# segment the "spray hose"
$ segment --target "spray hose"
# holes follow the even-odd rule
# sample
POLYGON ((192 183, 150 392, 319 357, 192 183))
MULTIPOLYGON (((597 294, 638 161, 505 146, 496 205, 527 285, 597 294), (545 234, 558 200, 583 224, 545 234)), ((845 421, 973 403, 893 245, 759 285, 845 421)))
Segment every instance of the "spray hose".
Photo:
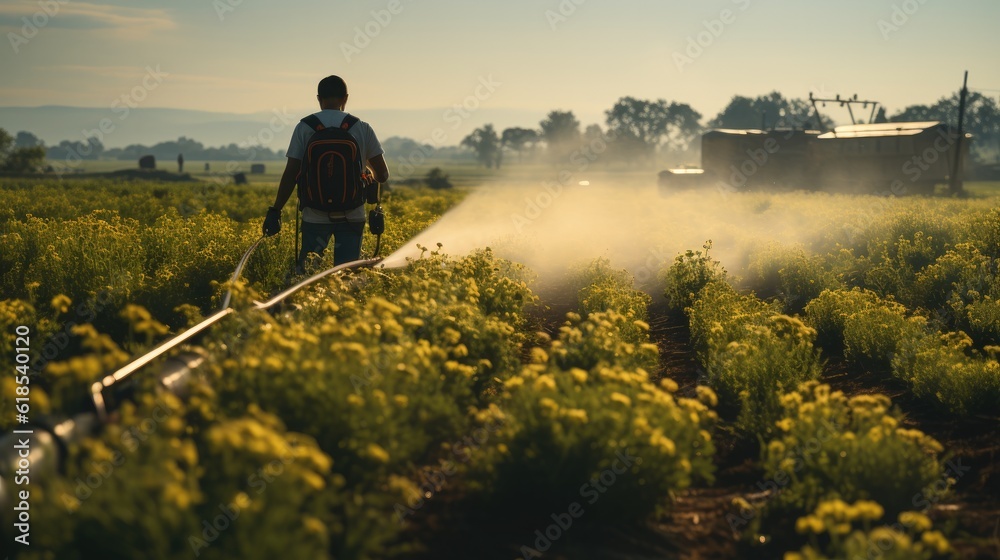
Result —
POLYGON ((252 254, 259 245, 266 237, 265 235, 260 235, 262 236, 250 246, 239 261, 235 270, 230 279, 230 286, 223 299, 223 302, 220 310, 224 310, 228 308, 231 300, 232 292, 232 286, 240 277, 244 268, 252 254))
MULTIPOLYGON (((236 311, 228 305, 228 298, 226 306, 185 331, 161 343, 145 354, 135 359, 113 373, 94 383, 91 388, 92 398, 98 417, 103 421, 107 421, 108 413, 105 391, 126 380, 133 374, 173 349, 194 338, 227 316, 232 314, 236 311)), ((267 310, 277 305, 296 292, 328 276, 347 269, 373 267, 383 259, 372 258, 353 261, 332 267, 303 280, 263 302, 255 301, 251 308, 255 310, 267 310)), ((244 256, 246 258, 259 243, 259 239, 244 256)), ((235 273, 234 278, 239 276, 235 273)))
MULTIPOLYGON (((171 350, 192 339, 233 312, 231 306, 233 284, 240 278, 246 265, 256 249, 267 236, 261 235, 245 252, 239 261, 230 279, 230 286, 225 295, 220 310, 183 332, 161 343, 145 354, 135 359, 115 372, 94 383, 91 388, 93 401, 98 417, 103 421, 107 419, 107 403, 104 395, 106 390, 127 379, 136 372, 171 350)), ((380 262, 381 236, 385 228, 385 218, 381 203, 381 184, 373 182, 367 192, 367 202, 376 206, 368 215, 369 231, 377 237, 373 257, 366 259, 361 259, 338 265, 313 275, 280 292, 264 302, 255 301, 251 309, 268 310, 296 292, 330 275, 343 270, 373 266, 380 262)), ((296 245, 298 245, 298 228, 296 227, 296 245)))

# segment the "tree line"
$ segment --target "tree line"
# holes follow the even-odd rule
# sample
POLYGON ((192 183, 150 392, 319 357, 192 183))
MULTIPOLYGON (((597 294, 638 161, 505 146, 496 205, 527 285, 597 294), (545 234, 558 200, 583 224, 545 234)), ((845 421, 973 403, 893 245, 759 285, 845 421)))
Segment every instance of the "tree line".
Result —
MULTIPOLYGON (((747 129, 778 127, 803 128, 832 127, 834 123, 825 115, 816 115, 809 100, 783 97, 778 91, 757 97, 735 96, 717 115, 703 123, 703 116, 686 103, 622 97, 606 112, 603 125, 594 124, 584 127, 572 111, 553 110, 534 128, 512 127, 499 131, 491 123, 476 129, 462 140, 458 148, 486 167, 499 168, 507 157, 519 161, 542 158, 562 162, 580 147, 604 143, 609 156, 629 163, 650 162, 659 155, 672 154, 685 155, 696 146, 695 140, 706 130, 720 128, 747 129)), ((181 153, 189 160, 226 160, 255 161, 281 159, 284 153, 262 146, 243 146, 232 143, 227 146, 210 147, 186 137, 149 146, 134 144, 121 148, 106 149, 97 138, 76 141, 64 140, 53 146, 47 146, 31 132, 20 131, 14 137, 0 128, 0 171, 22 172, 40 169, 46 160, 70 164, 83 160, 104 159, 135 160, 148 154, 160 159, 173 160, 181 153)), ((1000 102, 973 91, 967 100, 965 127, 974 137, 971 154, 974 162, 1000 161, 1000 102)), ((891 116, 880 109, 872 122, 939 121, 954 124, 957 117, 959 96, 957 92, 930 105, 912 105, 891 116)), ((414 141, 403 138, 391 138, 383 143, 388 153, 404 153, 414 141)), ((427 146, 434 153, 452 153, 456 148, 434 149, 427 146)))
MULTIPOLYGON (((477 129, 463 139, 461 145, 471 151, 479 163, 487 167, 499 168, 506 157, 515 156, 519 162, 528 154, 534 157, 543 145, 546 159, 562 161, 573 151, 601 139, 613 139, 606 148, 617 159, 632 163, 652 160, 658 153, 686 153, 705 130, 711 129, 832 128, 834 123, 828 116, 816 113, 808 100, 783 97, 778 91, 753 98, 737 95, 713 118, 702 124, 702 115, 687 104, 673 102, 622 97, 605 114, 604 127, 594 123, 581 131, 581 124, 572 111, 552 111, 534 128, 511 127, 498 132, 491 123, 477 129)), ((974 136, 972 159, 978 162, 1000 160, 1000 102, 973 91, 967 101, 965 130, 974 136)), ((938 121, 954 124, 957 119, 958 93, 930 105, 912 105, 888 118, 883 107, 876 114, 872 122, 938 121)))
POLYGON ((93 137, 80 141, 64 140, 53 146, 45 146, 44 142, 30 132, 19 131, 13 139, 12 145, 16 148, 41 148, 44 153, 43 159, 71 163, 82 160, 110 159, 127 160, 135 160, 146 155, 152 155, 158 159, 169 160, 176 159, 179 154, 190 160, 240 160, 253 161, 282 159, 285 153, 262 146, 245 146, 232 143, 226 146, 214 147, 207 147, 200 142, 186 137, 181 137, 176 140, 160 142, 151 146, 140 144, 134 144, 121 148, 107 149, 98 139, 93 137))

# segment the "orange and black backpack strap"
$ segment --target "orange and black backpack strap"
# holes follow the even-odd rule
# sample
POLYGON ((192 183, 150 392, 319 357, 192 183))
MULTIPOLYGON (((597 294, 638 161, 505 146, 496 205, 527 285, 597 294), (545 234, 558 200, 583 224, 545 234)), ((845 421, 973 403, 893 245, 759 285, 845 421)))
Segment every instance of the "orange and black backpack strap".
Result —
POLYGON ((315 114, 312 114, 300 120, 311 128, 314 132, 318 132, 324 129, 325 127, 320 120, 315 114))
POLYGON ((343 130, 348 130, 361 120, 351 114, 347 114, 344 119, 340 127, 343 130))
MULTIPOLYGON (((300 120, 311 128, 315 133, 323 130, 326 128, 315 114, 312 114, 300 120)), ((339 128, 343 130, 348 130, 361 120, 356 117, 347 113, 339 128)))

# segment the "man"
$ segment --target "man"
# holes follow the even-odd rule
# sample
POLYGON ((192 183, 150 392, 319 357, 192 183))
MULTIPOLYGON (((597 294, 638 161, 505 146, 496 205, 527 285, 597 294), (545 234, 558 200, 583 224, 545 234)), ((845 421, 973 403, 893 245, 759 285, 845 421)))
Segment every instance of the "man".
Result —
MULTIPOLYGON (((359 259, 366 215, 363 201, 358 207, 342 212, 326 212, 308 207, 302 207, 302 245, 296 265, 301 269, 309 253, 322 254, 328 245, 331 237, 334 237, 334 265, 359 259)), ((272 236, 280 231, 280 213, 295 188, 307 144, 315 131, 306 123, 300 121, 294 130, 286 155, 287 159, 286 167, 282 175, 274 204, 268 211, 263 227, 263 235, 272 236)), ((330 76, 319 81, 317 97, 321 110, 314 115, 325 128, 340 127, 348 115, 345 110, 348 99, 346 83, 339 76, 330 76)), ((388 180, 389 174, 384 157, 384 152, 371 126, 363 121, 359 121, 347 130, 357 143, 362 161, 367 163, 375 181, 382 183, 388 180)))

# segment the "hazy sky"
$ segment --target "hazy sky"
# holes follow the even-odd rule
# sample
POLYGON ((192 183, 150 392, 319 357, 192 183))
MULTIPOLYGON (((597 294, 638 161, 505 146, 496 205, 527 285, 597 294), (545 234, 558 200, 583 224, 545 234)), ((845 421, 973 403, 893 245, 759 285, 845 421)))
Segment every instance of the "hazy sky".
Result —
POLYGON ((983 92, 1000 98, 1000 0, 565 0, 477 2, 450 0, 337 1, 323 0, 211 0, 151 1, 3 0, 0 4, 0 26, 6 38, 1 55, 0 106, 64 105, 106 107, 125 102, 144 107, 164 107, 247 113, 282 108, 312 108, 317 79, 334 72, 346 78, 351 91, 350 110, 446 108, 459 104, 491 110, 543 111, 556 108, 574 110, 585 124, 599 120, 618 97, 662 98, 688 103, 710 118, 735 94, 756 95, 777 89, 789 96, 804 97, 810 92, 857 94, 885 102, 891 113, 908 104, 931 102, 959 88, 963 69, 971 71, 970 87, 997 90, 983 92))

